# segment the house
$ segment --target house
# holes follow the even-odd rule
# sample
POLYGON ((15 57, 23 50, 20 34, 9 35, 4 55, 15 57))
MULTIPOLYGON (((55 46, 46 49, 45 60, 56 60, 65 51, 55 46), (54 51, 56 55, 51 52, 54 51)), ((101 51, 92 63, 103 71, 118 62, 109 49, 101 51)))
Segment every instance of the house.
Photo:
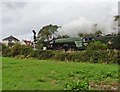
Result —
POLYGON ((20 42, 19 39, 18 39, 11 35, 12 36, 7 37, 2 40, 4 44, 9 45, 7 46, 11 46, 15 43, 19 43, 20 42))
POLYGON ((32 46, 33 44, 33 42, 31 41, 26 40, 22 40, 21 43, 21 45, 27 45, 32 46))

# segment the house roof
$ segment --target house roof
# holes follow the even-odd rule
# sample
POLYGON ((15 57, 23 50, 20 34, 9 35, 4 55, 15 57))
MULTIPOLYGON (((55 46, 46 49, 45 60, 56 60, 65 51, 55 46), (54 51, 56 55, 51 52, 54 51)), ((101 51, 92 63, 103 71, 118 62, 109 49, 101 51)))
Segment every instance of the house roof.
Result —
POLYGON ((20 40, 16 38, 11 35, 11 36, 5 38, 2 40, 14 40, 18 41, 20 40))
POLYGON ((33 43, 32 41, 24 40, 22 40, 26 43, 24 44, 29 44, 29 45, 33 43))

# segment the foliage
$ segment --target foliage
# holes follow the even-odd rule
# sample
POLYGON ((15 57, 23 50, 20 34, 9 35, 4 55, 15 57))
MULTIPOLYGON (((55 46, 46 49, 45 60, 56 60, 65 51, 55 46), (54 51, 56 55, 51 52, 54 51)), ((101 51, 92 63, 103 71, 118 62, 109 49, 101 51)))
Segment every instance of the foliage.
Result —
POLYGON ((58 60, 63 61, 67 61, 72 62, 70 61, 79 62, 84 62, 99 63, 118 63, 118 51, 116 50, 111 49, 105 50, 89 50, 91 49, 84 51, 79 51, 73 52, 75 51, 71 52, 73 51, 69 52, 57 51, 47 50, 45 51, 41 50, 37 50, 33 51, 30 55, 30 57, 37 58, 41 60, 46 59, 58 60))
POLYGON ((42 50, 33 50, 30 46, 26 46, 18 44, 16 44, 12 47, 10 48, 4 45, 3 46, 3 56, 14 56, 12 57, 16 56, 18 59, 18 57, 23 58, 36 58, 42 60, 50 59, 52 60, 67 61, 72 62, 70 61, 75 62, 83 62, 100 63, 118 63, 119 59, 119 55, 118 50, 111 49, 107 49, 106 50, 107 46, 108 45, 102 44, 98 41, 94 42, 92 42, 88 45, 86 50, 80 51, 66 51, 68 52, 61 51, 45 50, 46 51, 42 50))
POLYGON ((17 43, 15 44, 11 47, 7 46, 4 44, 2 46, 2 52, 3 56, 10 56, 15 57, 16 56, 21 58, 26 57, 30 54, 31 54, 33 50, 31 49, 33 48, 27 45, 21 45, 17 43))
POLYGON ((20 50, 19 47, 20 49, 20 44, 17 43, 11 47, 11 51, 10 54, 11 56, 15 56, 20 54, 20 50))
POLYGON ((2 44, 0 42, 0 52, 2 52, 2 44))
POLYGON ((40 59, 51 59, 52 57, 53 55, 54 57, 54 52, 49 50, 45 51, 41 50, 36 50, 32 52, 31 57, 34 57, 40 59))
POLYGON ((41 39, 37 41, 36 47, 37 49, 41 49, 42 50, 45 45, 45 42, 41 39))
POLYGON ((79 33, 78 36, 80 37, 93 36, 100 36, 102 33, 102 31, 98 30, 98 31, 93 32, 95 33, 79 33))
POLYGON ((78 81, 72 80, 72 82, 69 82, 65 84, 65 90, 71 90, 73 92, 81 91, 85 90, 89 90, 89 83, 88 83, 84 81, 76 80, 78 81))
POLYGON ((120 18, 119 14, 118 16, 117 14, 115 17, 114 15, 114 21, 118 21, 120 18))
POLYGON ((66 33, 66 35, 60 35, 56 38, 69 38, 70 36, 69 37, 66 33))
POLYGON ((89 43, 86 50, 88 51, 89 50, 106 50, 107 49, 107 45, 105 44, 103 44, 99 41, 91 41, 93 42, 89 43))
POLYGON ((10 56, 10 48, 4 44, 2 44, 2 55, 5 56, 10 56))
POLYGON ((59 27, 60 26, 49 24, 51 25, 47 25, 45 26, 41 29, 40 30, 38 34, 38 45, 41 44, 45 45, 44 44, 43 42, 49 42, 53 37, 57 31, 57 30, 59 27))
POLYGON ((21 45, 19 48, 20 52, 20 55, 24 55, 25 57, 30 54, 32 53, 32 47, 30 46, 25 45, 21 45))
POLYGON ((90 34, 86 33, 79 33, 78 36, 81 37, 92 36, 94 35, 91 33, 90 34))

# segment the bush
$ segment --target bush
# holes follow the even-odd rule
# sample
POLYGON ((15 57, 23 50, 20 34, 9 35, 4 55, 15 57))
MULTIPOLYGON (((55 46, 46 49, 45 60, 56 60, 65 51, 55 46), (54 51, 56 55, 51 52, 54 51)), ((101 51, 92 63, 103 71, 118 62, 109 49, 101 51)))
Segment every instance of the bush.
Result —
POLYGON ((106 50, 108 48, 107 44, 103 44, 99 41, 94 41, 90 43, 89 43, 86 50, 88 51, 89 50, 106 50))
POLYGON ((4 44, 2 44, 2 55, 6 57, 10 56, 10 48, 4 44))
POLYGON ((23 55, 25 57, 31 53, 32 53, 32 47, 25 45, 16 44, 11 47, 11 51, 10 55, 14 57, 15 56, 19 56, 23 55))
POLYGON ((31 54, 30 52, 30 57, 38 58, 38 54, 39 56, 38 52, 40 51, 36 50, 33 50, 31 54))
POLYGON ((20 53, 19 51, 19 53, 20 55, 24 55, 25 57, 29 55, 31 52, 32 54, 32 47, 25 45, 21 45, 19 48, 20 53))
POLYGON ((20 44, 16 43, 18 44, 13 45, 11 48, 11 50, 10 55, 14 57, 15 56, 19 55, 20 53, 20 51, 19 47, 20 49, 20 44))
POLYGON ((79 91, 89 90, 89 83, 85 81, 79 81, 81 80, 75 81, 73 79, 73 81, 66 83, 64 88, 66 89, 64 90, 70 90, 73 91, 71 92, 76 91, 74 92, 79 91))
POLYGON ((120 59, 119 54, 119 50, 108 49, 107 52, 107 59, 108 59, 107 63, 118 63, 118 62, 120 59))
POLYGON ((23 55, 19 55, 15 56, 15 58, 25 59, 25 56, 23 55))
POLYGON ((36 50, 31 53, 31 57, 34 57, 40 59, 51 59, 54 55, 54 51, 49 50, 43 51, 45 50, 36 50))
POLYGON ((117 50, 111 49, 106 49, 109 47, 105 44, 103 44, 99 41, 94 41, 92 42, 87 46, 86 53, 87 56, 89 61, 95 63, 118 63, 116 62, 117 60, 117 55, 118 57, 117 50))
POLYGON ((2 56, 2 44, 0 44, 0 56, 2 56))

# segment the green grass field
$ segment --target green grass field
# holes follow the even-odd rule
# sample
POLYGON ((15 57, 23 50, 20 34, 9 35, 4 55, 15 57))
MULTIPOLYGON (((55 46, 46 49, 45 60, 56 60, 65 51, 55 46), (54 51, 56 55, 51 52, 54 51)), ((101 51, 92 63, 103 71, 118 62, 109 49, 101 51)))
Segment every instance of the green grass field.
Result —
POLYGON ((89 82, 90 89, 111 89, 115 88, 115 90, 118 86, 118 65, 112 64, 111 65, 105 64, 98 64, 84 63, 64 62, 60 62, 49 60, 40 60, 24 59, 20 59, 4 57, 2 59, 2 78, 3 76, 2 83, 3 83, 2 86, 3 90, 61 90, 65 89, 65 85, 68 83, 69 83, 74 80, 75 81, 79 81, 77 80, 89 82))

